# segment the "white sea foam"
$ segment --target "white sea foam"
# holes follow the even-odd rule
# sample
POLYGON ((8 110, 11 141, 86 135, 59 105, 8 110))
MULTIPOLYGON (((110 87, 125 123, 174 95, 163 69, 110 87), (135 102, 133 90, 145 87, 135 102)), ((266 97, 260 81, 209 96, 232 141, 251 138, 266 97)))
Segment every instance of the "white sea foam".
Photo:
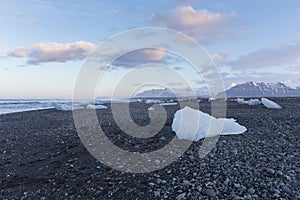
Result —
POLYGON ((74 104, 72 105, 71 103, 65 104, 67 103, 62 103, 60 104, 55 104, 55 106, 54 106, 56 110, 63 111, 70 111, 82 109, 85 109, 85 106, 79 105, 74 105, 74 104))

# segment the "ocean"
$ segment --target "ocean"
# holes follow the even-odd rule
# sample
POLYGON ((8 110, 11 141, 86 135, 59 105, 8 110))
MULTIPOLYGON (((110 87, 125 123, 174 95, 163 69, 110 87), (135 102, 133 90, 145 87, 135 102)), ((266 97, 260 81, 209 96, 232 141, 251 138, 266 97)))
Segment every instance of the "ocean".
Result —
POLYGON ((71 104, 72 101, 71 100, 59 99, 0 99, 0 114, 4 114, 11 113, 27 111, 36 110, 46 109, 55 108, 55 105, 58 104, 63 103, 67 103, 71 104))

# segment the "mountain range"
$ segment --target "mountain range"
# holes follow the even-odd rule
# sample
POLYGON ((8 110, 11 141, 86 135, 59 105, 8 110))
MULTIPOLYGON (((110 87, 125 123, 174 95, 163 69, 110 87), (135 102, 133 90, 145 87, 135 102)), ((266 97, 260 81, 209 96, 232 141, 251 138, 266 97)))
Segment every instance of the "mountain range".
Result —
POLYGON ((292 88, 288 86, 281 82, 275 83, 263 83, 265 82, 258 83, 254 82, 250 81, 252 82, 248 82, 241 84, 237 84, 236 86, 232 87, 225 91, 227 97, 287 97, 300 96, 300 88, 292 88))
MULTIPOLYGON (((225 91, 227 97, 291 97, 300 96, 300 87, 294 88, 290 87, 281 82, 275 83, 266 83, 262 82, 258 83, 250 81, 252 82, 245 82, 247 83, 238 84, 232 87, 225 91)), ((202 90, 196 89, 170 89, 164 88, 166 89, 157 89, 147 90, 136 95, 135 97, 144 98, 154 97, 161 98, 173 98, 177 96, 181 97, 185 97, 194 96, 195 94, 199 97, 209 97, 209 93, 202 90)), ((225 94, 221 93, 216 96, 225 94)))

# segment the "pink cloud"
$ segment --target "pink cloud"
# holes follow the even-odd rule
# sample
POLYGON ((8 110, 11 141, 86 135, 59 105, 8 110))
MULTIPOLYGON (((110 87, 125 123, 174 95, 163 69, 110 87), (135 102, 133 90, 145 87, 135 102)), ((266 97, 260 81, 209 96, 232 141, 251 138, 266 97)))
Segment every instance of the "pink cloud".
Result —
POLYGON ((113 64, 116 66, 125 67, 127 68, 134 67, 140 64, 144 64, 153 62, 158 63, 164 62, 166 61, 167 53, 165 49, 164 48, 154 49, 148 48, 150 49, 142 49, 130 52, 118 58, 113 64))
POLYGON ((63 44, 55 42, 45 43, 39 43, 30 47, 19 48, 14 50, 8 51, 7 54, 8 56, 19 57, 27 58, 27 63, 30 64, 37 65, 41 63, 52 62, 63 62, 80 60, 84 59, 87 54, 95 47, 95 44, 83 41, 77 41, 79 42, 63 44))
POLYGON ((157 14, 152 17, 152 20, 154 23, 163 25, 169 28, 184 32, 199 40, 201 42, 207 43, 210 42, 231 37, 236 32, 233 21, 236 21, 237 14, 233 13, 219 13, 211 12, 205 9, 201 10, 196 10, 190 6, 181 6, 165 14, 157 14))
POLYGON ((164 49, 144 49, 140 50, 134 51, 124 55, 122 58, 122 60, 131 61, 159 61, 165 58, 166 53, 164 49))

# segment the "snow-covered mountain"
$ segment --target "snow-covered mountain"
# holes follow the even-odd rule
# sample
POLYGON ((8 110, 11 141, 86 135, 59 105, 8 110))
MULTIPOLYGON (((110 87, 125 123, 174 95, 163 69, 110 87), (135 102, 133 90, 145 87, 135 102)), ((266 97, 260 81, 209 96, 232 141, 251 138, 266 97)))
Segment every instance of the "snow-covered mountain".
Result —
MULTIPOLYGON (((275 83, 268 83, 260 82, 262 83, 250 82, 245 83, 236 85, 225 91, 227 97, 287 97, 300 96, 300 88, 292 88, 288 86, 281 82, 275 83)), ((170 89, 164 88, 166 89, 157 89, 147 90, 134 96, 137 98, 173 98, 177 96, 182 97, 190 97, 195 95, 195 94, 199 97, 208 97, 210 96, 208 91, 197 89, 170 89)), ((220 94, 216 96, 221 96, 222 92, 220 94)))
POLYGON ((206 97, 208 96, 208 92, 202 90, 196 89, 170 89, 164 88, 166 89, 157 89, 147 90, 143 92, 139 93, 134 96, 137 98, 175 98, 176 96, 181 97, 191 97, 197 95, 197 96, 206 97))
POLYGON ((300 88, 292 88, 288 86, 281 82, 275 83, 268 83, 260 82, 262 83, 250 82, 246 82, 248 83, 239 84, 225 91, 227 97, 285 97, 290 96, 288 97, 296 96, 300 96, 300 88))

